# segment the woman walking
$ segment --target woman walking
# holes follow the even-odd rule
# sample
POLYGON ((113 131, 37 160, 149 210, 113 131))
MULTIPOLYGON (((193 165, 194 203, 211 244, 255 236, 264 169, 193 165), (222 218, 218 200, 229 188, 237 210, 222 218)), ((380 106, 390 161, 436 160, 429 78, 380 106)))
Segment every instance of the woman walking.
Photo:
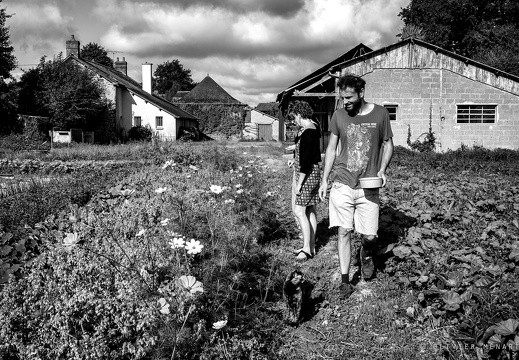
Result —
POLYGON ((301 129, 295 139, 294 158, 293 166, 294 170, 292 185, 292 210, 299 224, 303 237, 303 247, 296 251, 297 259, 303 261, 310 259, 315 255, 315 240, 317 223, 315 206, 319 200, 318 190, 321 178, 319 163, 321 159, 319 138, 320 140, 320 132, 318 123, 311 119, 313 111, 310 105, 304 101, 293 101, 288 110, 288 119, 295 122, 301 129))

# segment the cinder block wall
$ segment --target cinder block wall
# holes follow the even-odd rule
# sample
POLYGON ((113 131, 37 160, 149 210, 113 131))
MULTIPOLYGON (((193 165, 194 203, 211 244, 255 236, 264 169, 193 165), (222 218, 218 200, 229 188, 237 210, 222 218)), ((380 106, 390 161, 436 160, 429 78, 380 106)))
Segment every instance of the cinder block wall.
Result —
POLYGON ((480 82, 472 80, 447 70, 433 69, 377 69, 363 76, 367 83, 365 96, 368 101, 377 103, 381 105, 387 104, 398 105, 397 120, 391 123, 394 134, 395 145, 407 146, 408 125, 411 129, 411 141, 415 140, 422 134, 428 132, 430 113, 432 121, 432 129, 437 139, 437 151, 444 151, 450 149, 456 149, 463 145, 471 146, 478 145, 488 148, 504 148, 519 149, 519 97, 480 82), (497 104, 497 113, 496 124, 456 124, 456 107, 460 104, 497 104))

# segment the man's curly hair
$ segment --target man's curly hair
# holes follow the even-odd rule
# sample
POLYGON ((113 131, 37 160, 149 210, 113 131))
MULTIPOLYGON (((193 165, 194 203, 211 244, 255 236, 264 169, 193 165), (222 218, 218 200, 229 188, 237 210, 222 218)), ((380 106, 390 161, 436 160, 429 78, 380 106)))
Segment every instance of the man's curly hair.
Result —
POLYGON ((308 102, 300 100, 293 100, 295 101, 291 101, 288 107, 287 114, 288 119, 292 121, 294 120, 294 115, 297 114, 304 118, 311 119, 312 116, 314 112, 311 106, 308 102))
POLYGON ((356 93, 360 93, 361 90, 365 89, 365 84, 366 84, 365 80, 358 76, 351 74, 345 74, 339 78, 337 85, 339 89, 344 90, 349 87, 354 89, 356 93))

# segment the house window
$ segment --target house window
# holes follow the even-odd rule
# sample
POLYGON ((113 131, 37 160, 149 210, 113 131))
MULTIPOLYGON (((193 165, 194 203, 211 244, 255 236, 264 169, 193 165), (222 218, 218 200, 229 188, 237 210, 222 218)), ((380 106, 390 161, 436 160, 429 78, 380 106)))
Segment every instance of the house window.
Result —
POLYGON ((142 120, 140 116, 135 116, 134 119, 134 126, 142 126, 142 120))
POLYGON ((162 128, 163 126, 163 117, 161 116, 157 116, 156 119, 156 128, 162 128))
POLYGON ((497 105, 457 105, 457 123, 495 123, 496 119, 496 113, 497 105))
POLYGON ((384 105, 384 107, 388 110, 389 114, 390 121, 396 121, 397 119, 397 115, 398 105, 384 105))

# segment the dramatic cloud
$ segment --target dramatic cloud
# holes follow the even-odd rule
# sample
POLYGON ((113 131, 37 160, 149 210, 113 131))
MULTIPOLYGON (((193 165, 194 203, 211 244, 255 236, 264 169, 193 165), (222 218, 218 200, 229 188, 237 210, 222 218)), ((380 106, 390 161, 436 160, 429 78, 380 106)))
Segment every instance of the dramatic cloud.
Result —
POLYGON ((69 0, 17 0, 15 5, 8 5, 8 12, 18 13, 10 21, 12 41, 18 55, 38 54, 36 59, 45 54, 51 56, 65 50, 65 41, 73 34, 84 44, 91 42, 99 43, 114 56, 126 56, 130 76, 140 80, 140 64, 147 61, 157 65, 176 58, 187 68, 191 69, 195 81, 201 81, 207 73, 237 99, 253 104, 259 101, 273 101, 277 93, 314 70, 333 60, 361 42, 374 49, 396 42, 402 24, 397 14, 410 0, 156 0, 99 0, 91 1, 69 0))

